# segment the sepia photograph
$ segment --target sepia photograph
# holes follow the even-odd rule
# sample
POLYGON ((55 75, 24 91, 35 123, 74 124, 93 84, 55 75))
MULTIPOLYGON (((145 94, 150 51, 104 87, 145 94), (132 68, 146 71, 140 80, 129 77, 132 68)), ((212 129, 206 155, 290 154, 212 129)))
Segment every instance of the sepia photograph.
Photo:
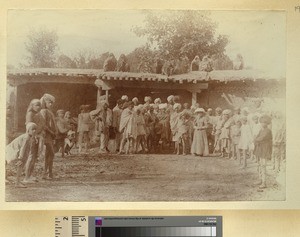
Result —
POLYGON ((201 10, 82 10, 8 10, 7 17, 6 135, 5 162, 5 202, 90 202, 217 201, 286 201, 286 103, 286 11, 252 10, 205 11, 201 10))

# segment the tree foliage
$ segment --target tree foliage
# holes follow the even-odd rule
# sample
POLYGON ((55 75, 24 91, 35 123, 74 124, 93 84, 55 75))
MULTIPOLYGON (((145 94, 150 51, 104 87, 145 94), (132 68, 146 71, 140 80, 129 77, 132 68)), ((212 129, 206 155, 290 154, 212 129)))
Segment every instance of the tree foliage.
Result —
POLYGON ((56 59, 55 56, 58 45, 57 43, 58 39, 57 32, 54 30, 50 30, 45 28, 41 28, 37 30, 30 30, 29 34, 27 36, 27 42, 25 42, 25 46, 28 53, 29 54, 27 58, 28 60, 28 66, 31 67, 38 68, 36 67, 45 68, 50 67, 55 67, 55 63, 56 59))
POLYGON ((149 44, 154 47, 157 47, 162 57, 166 59, 171 59, 178 58, 182 56, 187 56, 191 60, 198 54, 201 60, 206 55, 210 56, 216 54, 223 53, 229 41, 227 36, 223 35, 216 35, 217 24, 210 18, 210 14, 208 12, 188 10, 190 11, 171 11, 167 13, 165 11, 163 14, 151 11, 146 13, 145 23, 145 27, 134 27, 133 30, 137 36, 143 37, 147 37, 149 44))

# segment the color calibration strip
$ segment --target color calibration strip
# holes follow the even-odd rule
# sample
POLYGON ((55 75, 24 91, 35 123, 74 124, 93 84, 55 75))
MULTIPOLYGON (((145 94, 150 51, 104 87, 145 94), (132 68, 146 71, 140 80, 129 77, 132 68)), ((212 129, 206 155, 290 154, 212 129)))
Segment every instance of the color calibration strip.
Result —
POLYGON ((222 237, 222 216, 151 216, 153 217, 145 216, 116 217, 78 216, 63 216, 55 218, 55 237, 222 237))
POLYGON ((96 227, 96 237, 178 237, 176 236, 185 237, 216 237, 216 227, 96 227))

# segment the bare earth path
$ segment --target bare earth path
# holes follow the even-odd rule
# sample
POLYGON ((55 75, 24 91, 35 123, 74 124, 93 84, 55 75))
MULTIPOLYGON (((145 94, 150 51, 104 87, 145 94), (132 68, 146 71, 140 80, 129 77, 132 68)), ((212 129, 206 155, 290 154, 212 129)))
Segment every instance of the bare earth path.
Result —
MULTIPOLYGON (((43 201, 221 201, 266 200, 285 200, 285 186, 284 182, 285 170, 275 176, 268 166, 267 189, 260 193, 254 183, 258 181, 257 166, 253 161, 246 170, 241 170, 237 161, 216 157, 203 157, 168 155, 107 155, 95 156, 70 156, 65 158, 55 157, 54 172, 55 177, 52 181, 39 179, 39 183, 29 184, 26 189, 15 188, 13 184, 6 184, 6 201, 24 201, 28 202, 43 201)), ((42 174, 42 162, 37 163, 37 172, 42 174)))

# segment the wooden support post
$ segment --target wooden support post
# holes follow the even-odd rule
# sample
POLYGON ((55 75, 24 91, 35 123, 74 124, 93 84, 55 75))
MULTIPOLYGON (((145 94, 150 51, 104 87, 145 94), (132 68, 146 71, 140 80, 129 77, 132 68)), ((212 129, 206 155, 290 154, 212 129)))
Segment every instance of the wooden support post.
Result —
POLYGON ((17 132, 18 130, 18 110, 17 95, 17 86, 14 86, 14 90, 13 92, 14 96, 13 107, 13 132, 17 132))
POLYGON ((106 97, 106 101, 108 104, 108 98, 109 94, 107 89, 105 92, 106 95, 105 99, 106 97))
POLYGON ((192 105, 193 105, 197 103, 197 92, 192 92, 192 105))
POLYGON ((101 99, 102 88, 100 87, 98 87, 97 94, 97 108, 100 103, 101 99))

